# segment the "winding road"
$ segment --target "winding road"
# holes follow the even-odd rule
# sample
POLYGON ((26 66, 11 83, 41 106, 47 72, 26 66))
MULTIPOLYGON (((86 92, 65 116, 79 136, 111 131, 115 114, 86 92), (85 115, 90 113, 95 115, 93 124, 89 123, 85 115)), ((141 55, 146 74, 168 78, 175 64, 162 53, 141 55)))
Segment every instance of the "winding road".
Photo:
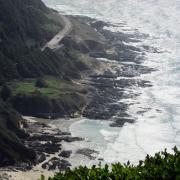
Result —
POLYGON ((62 30, 57 34, 48 42, 43 46, 45 47, 42 47, 41 51, 44 51, 47 47, 53 50, 55 50, 61 47, 60 43, 65 36, 69 34, 72 30, 72 24, 71 22, 67 17, 60 15, 65 24, 63 30, 62 30))

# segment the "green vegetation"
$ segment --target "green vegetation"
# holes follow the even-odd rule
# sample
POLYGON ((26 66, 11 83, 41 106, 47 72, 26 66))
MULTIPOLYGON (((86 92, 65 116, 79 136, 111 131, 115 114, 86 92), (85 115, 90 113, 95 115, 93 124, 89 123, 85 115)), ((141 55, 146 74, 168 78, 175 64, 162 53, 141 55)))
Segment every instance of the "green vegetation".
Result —
POLYGON ((7 81, 18 78, 27 78, 38 77, 43 74, 47 74, 54 75, 60 74, 61 69, 59 68, 61 61, 52 52, 46 51, 45 53, 41 52, 41 47, 49 40, 58 32, 62 29, 61 19, 57 20, 58 14, 53 11, 49 9, 39 0, 38 1, 32 0, 23 0, 25 1, 17 0, 8 0, 4 1, 0 1, 0 65, 0 85, 7 81), (54 16, 57 19, 53 19, 54 16))
POLYGON ((8 96, 9 91, 2 90, 1 96, 4 100, 8 98, 8 102, 19 112, 25 115, 49 117, 49 114, 58 114, 58 116, 70 115, 80 111, 85 102, 84 95, 85 90, 76 85, 71 82, 71 79, 78 79, 81 77, 80 72, 88 67, 71 53, 71 49, 67 48, 62 48, 59 52, 54 52, 47 48, 45 51, 41 52, 41 47, 57 33, 63 28, 64 23, 57 12, 48 8, 39 0, 23 0, 25 1, 17 0, 8 0, 6 1, 0 1, 0 82, 1 89, 3 84, 8 84, 8 85, 12 91, 12 97, 8 96), (41 78, 41 82, 37 80, 41 78), (44 116, 45 113, 48 114, 44 116))
POLYGON ((0 97, 1 97, 3 101, 5 101, 11 97, 12 93, 10 88, 6 85, 4 85, 1 89, 0 93, 0 97))
MULTIPOLYGON (((162 152, 157 153, 153 156, 152 157, 148 155, 144 161, 140 161, 138 165, 134 166, 129 163, 123 165, 119 163, 115 164, 112 164, 112 166, 105 165, 104 167, 98 166, 94 166, 91 168, 84 167, 80 166, 79 168, 75 168, 74 170, 69 170, 57 174, 53 177, 48 179, 51 180, 127 180, 125 179, 131 180, 129 179, 134 180, 134 179, 139 180, 153 180, 157 179, 172 180, 179 180, 180 178, 180 150, 179 152, 175 146, 173 154, 168 153, 166 150, 162 152)), ((45 178, 42 175, 42 180, 45 178)))
MULTIPOLYGON (((13 94, 13 96, 15 96, 19 94, 23 94, 30 95, 34 93, 38 92, 42 95, 52 98, 58 98, 59 96, 71 94, 76 93, 80 93, 84 92, 84 89, 79 85, 73 84, 73 83, 69 81, 63 80, 60 78, 52 76, 46 76, 40 79, 48 86, 44 87, 36 87, 37 79, 26 79, 22 81, 15 81, 8 83, 9 87, 11 87, 13 94)), ((38 79, 39 81, 39 78, 38 79)))
POLYGON ((12 91, 12 96, 9 101, 15 109, 23 115, 27 115, 41 117, 53 117, 51 118, 62 117, 68 115, 74 116, 76 114, 80 114, 82 108, 85 104, 85 99, 86 91, 81 85, 53 76, 46 76, 36 79, 26 79, 22 81, 13 81, 8 83, 8 85, 12 91), (39 82, 41 87, 37 86, 37 82, 39 82))
POLYGON ((103 36, 99 34, 91 28, 86 24, 82 23, 79 21, 78 21, 72 17, 71 20, 71 21, 73 24, 73 30, 71 34, 73 38, 75 33, 76 36, 78 41, 79 40, 83 41, 86 40, 90 40, 98 42, 103 43, 105 40, 103 36))
POLYGON ((22 120, 21 116, 7 105, 0 100, 0 167, 3 166, 11 165, 18 161, 25 161, 27 162, 34 161, 36 156, 34 151, 26 148, 23 144, 23 140, 28 136, 24 131, 20 129, 20 123, 22 120))
POLYGON ((80 71, 83 70, 83 64, 75 62, 79 62, 70 52, 67 48, 63 48, 58 52, 53 52, 48 48, 42 52, 41 49, 47 41, 48 41, 58 32, 63 28, 63 21, 56 11, 47 8, 41 0, 2 0, 0 3, 0 166, 12 165, 17 162, 22 161, 24 162, 28 161, 32 162, 35 158, 35 153, 25 147, 24 142, 27 135, 20 128, 21 117, 15 110, 22 114, 48 118, 51 117, 58 117, 68 115, 68 116, 76 114, 80 112, 85 103, 84 95, 85 91, 77 85, 72 83, 71 79, 80 78, 80 71))

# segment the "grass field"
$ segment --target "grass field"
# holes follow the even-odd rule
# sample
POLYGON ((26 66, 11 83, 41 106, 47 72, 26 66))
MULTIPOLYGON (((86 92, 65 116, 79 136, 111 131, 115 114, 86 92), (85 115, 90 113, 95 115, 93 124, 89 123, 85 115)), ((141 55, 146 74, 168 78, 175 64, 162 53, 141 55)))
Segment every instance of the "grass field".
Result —
POLYGON ((26 95, 38 92, 43 95, 48 97, 53 98, 59 97, 63 95, 70 95, 76 93, 83 93, 85 92, 84 88, 80 87, 80 85, 74 84, 73 83, 68 81, 62 80, 60 78, 56 77, 48 76, 46 76, 42 79, 47 83, 48 87, 46 88, 39 88, 35 86, 36 82, 36 79, 27 79, 23 81, 15 81, 8 84, 10 87, 14 96, 18 94, 26 94, 26 95))

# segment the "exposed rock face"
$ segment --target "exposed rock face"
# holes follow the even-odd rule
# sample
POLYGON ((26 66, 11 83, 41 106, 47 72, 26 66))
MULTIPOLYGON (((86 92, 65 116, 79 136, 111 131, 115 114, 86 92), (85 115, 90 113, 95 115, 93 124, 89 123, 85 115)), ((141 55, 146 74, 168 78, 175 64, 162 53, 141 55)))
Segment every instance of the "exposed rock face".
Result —
MULTIPOLYGON (((140 94, 131 92, 127 93, 127 89, 133 89, 134 86, 142 87, 143 88, 152 86, 150 82, 146 81, 136 78, 142 74, 146 74, 155 70, 140 64, 144 61, 145 55, 145 51, 143 55, 141 48, 128 45, 129 42, 138 42, 140 38, 144 38, 147 36, 144 34, 131 34, 119 32, 112 32, 103 27, 115 26, 112 24, 85 17, 77 17, 81 22, 90 24, 92 27, 106 39, 108 45, 100 46, 98 42, 88 41, 84 44, 87 44, 89 48, 88 54, 92 57, 97 58, 97 62, 100 57, 111 69, 100 73, 92 73, 88 78, 87 86, 89 87, 89 91, 88 97, 89 101, 86 106, 83 112, 83 116, 87 117, 91 119, 111 120, 112 122, 111 126, 121 127, 126 123, 134 123, 136 119, 130 116, 127 111, 129 105, 125 100, 122 102, 118 102, 122 99, 133 98, 140 94)), ((148 52, 150 48, 145 47, 148 52)))
POLYGON ((66 150, 62 151, 59 155, 60 157, 69 158, 71 156, 72 152, 71 150, 69 151, 64 151, 66 150))

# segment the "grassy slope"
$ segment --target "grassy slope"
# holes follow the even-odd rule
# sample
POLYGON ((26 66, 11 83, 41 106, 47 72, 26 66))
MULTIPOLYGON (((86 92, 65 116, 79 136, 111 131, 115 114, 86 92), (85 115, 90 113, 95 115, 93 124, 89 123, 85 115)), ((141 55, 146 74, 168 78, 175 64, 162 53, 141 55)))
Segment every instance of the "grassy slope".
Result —
POLYGON ((49 114, 55 115, 55 117, 62 117, 66 115, 72 116, 76 116, 80 113, 82 108, 85 104, 86 89, 80 85, 67 80, 63 80, 60 78, 52 76, 44 76, 43 79, 48 86, 43 88, 36 87, 36 83, 37 79, 26 79, 22 81, 13 81, 8 83, 8 85, 12 91, 12 96, 10 100, 14 108, 24 115, 27 115, 45 117, 49 116, 49 114))
POLYGON ((87 40, 92 40, 98 42, 104 43, 105 40, 103 36, 98 33, 93 29, 89 26, 79 21, 78 21, 72 17, 70 18, 73 25, 73 30, 70 36, 74 37, 78 42, 78 40, 82 41, 87 40))
POLYGON ((37 79, 27 79, 23 81, 14 81, 10 83, 8 83, 12 90, 13 94, 13 96, 16 96, 18 94, 25 94, 29 95, 33 93, 38 91, 39 92, 43 95, 44 95, 50 98, 56 98, 60 97, 64 95, 69 95, 75 93, 83 93, 85 90, 79 85, 74 84, 71 82, 63 80, 57 77, 50 76, 46 76, 42 79, 44 79, 48 86, 47 88, 39 88, 35 86, 36 80, 37 79))

